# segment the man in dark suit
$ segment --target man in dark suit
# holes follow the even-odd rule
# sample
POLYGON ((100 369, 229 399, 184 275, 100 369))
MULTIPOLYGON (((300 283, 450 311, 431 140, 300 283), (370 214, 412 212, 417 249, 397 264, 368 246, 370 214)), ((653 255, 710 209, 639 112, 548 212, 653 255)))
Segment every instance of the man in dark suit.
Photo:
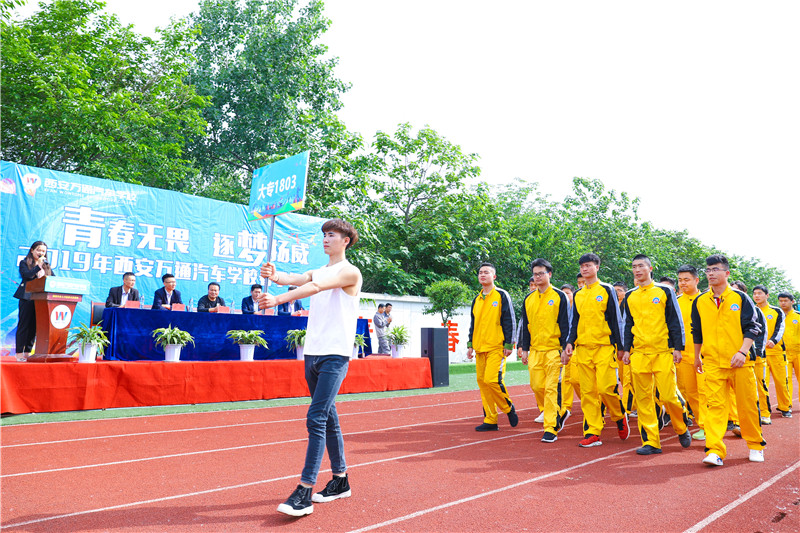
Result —
POLYGON ((241 303, 241 308, 242 314, 254 314, 257 309, 257 304, 255 303, 258 299, 261 294, 263 287, 259 284, 252 284, 250 291, 250 296, 243 299, 241 303))
POLYGON ((108 296, 104 307, 123 307, 127 301, 140 301, 139 291, 134 288, 136 280, 135 274, 131 272, 126 272, 123 276, 123 286, 115 287, 110 288, 108 296))
MULTIPOLYGON (((279 305, 277 308, 277 314, 286 316, 290 315, 294 312, 304 310, 304 307, 301 301, 297 300, 290 300, 290 301, 279 305)), ((297 289, 297 286, 288 286, 287 292, 297 289)))
POLYGON ((183 304, 179 290, 175 290, 176 284, 175 278, 172 274, 168 273, 162 276, 163 287, 155 291, 153 300, 152 309, 162 310, 163 309, 170 310, 173 304, 183 304))

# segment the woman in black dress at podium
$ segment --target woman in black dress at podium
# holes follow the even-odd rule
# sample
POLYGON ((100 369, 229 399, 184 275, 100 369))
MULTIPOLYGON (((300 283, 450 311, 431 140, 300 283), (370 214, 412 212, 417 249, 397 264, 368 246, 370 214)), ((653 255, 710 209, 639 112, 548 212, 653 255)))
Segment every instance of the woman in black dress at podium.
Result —
POLYGON ((20 262, 19 269, 22 280, 13 296, 19 300, 18 324, 16 334, 16 353, 29 353, 32 349, 36 334, 35 306, 30 294, 25 290, 27 282, 48 275, 53 275, 52 269, 47 261, 47 245, 41 241, 37 241, 32 244, 28 253, 24 260, 20 262))

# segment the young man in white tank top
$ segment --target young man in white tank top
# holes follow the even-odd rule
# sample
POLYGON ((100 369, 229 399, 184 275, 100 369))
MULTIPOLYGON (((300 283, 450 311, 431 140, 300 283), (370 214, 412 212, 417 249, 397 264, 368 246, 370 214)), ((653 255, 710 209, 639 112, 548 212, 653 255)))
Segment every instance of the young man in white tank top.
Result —
POLYGON ((312 400, 307 415, 309 438, 305 463, 298 486, 284 504, 279 505, 278 511, 293 516, 303 516, 313 512, 313 502, 327 502, 351 495, 346 469, 342 434, 335 405, 335 398, 346 375, 355 339, 362 276, 360 270, 346 260, 345 250, 357 242, 358 234, 351 224, 339 219, 328 220, 322 227, 324 252, 329 256, 329 263, 324 267, 301 274, 279 273, 271 262, 261 266, 261 275, 279 285, 294 285, 298 287, 289 294, 285 293, 275 296, 264 293, 259 298, 259 308, 273 308, 291 299, 311 298, 306 338, 304 346, 305 360, 305 374, 312 400), (331 463, 333 478, 322 491, 312 494, 326 446, 331 463))

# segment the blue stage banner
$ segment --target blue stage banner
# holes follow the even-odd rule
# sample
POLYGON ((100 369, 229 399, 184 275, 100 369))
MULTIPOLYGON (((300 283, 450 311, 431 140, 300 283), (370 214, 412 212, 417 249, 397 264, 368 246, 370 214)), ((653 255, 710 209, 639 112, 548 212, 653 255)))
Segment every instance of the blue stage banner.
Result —
MULTIPOLYGON (((56 276, 89 280, 91 291, 78 306, 72 324, 89 323, 91 301, 105 302, 110 287, 122 285, 122 274, 131 270, 137 277, 136 286, 146 304, 152 304, 154 291, 162 286, 161 275, 172 272, 185 303, 196 302, 207 293, 208 282, 215 281, 221 285, 220 295, 227 304, 239 309, 243 298, 249 296, 249 285, 264 282, 259 276, 259 268, 267 256, 270 219, 249 221, 247 207, 175 192, 20 165, 3 161, 0 165, 0 237, 2 241, 0 264, 0 331, 3 354, 14 353, 18 303, 13 295, 20 281, 18 265, 34 241, 43 240, 48 246, 48 258, 56 276)), ((318 268, 328 262, 322 247, 321 227, 323 219, 291 213, 277 217, 271 257, 280 270, 298 273, 318 268)), ((272 285, 269 292, 275 294, 287 289, 272 285)))
POLYGON ((282 160, 255 170, 253 176, 249 207, 249 220, 255 220, 286 213, 304 208, 306 183, 310 152, 306 151, 300 154, 286 158, 282 160))

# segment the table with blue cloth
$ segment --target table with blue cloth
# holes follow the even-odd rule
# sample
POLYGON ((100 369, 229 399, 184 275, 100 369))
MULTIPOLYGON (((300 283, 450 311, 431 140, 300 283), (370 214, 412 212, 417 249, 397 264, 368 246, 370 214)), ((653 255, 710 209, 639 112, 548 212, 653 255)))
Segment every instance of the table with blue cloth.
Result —
MULTIPOLYGON (((239 346, 226 336, 229 330, 262 330, 264 339, 268 342, 268 349, 256 345, 254 359, 260 360, 296 358, 295 350, 291 349, 285 339, 288 329, 306 329, 308 318, 303 316, 277 316, 209 313, 125 308, 106 308, 103 313, 102 327, 107 333, 110 343, 105 352, 105 359, 129 361, 142 360, 164 361, 164 349, 156 344, 152 333, 154 329, 170 326, 189 332, 194 338, 194 345, 188 344, 181 349, 180 360, 209 361, 240 359, 239 346)), ((372 353, 367 319, 358 319, 357 333, 364 336, 366 345, 363 349, 364 356, 372 353)))

